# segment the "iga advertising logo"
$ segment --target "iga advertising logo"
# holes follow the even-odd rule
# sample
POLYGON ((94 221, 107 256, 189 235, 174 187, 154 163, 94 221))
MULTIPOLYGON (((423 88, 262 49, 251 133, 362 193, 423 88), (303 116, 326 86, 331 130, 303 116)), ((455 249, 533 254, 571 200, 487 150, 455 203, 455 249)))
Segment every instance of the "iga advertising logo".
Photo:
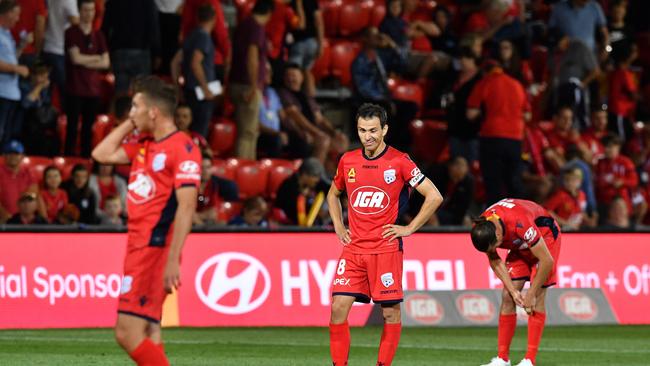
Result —
POLYGON ((417 293, 415 294, 407 295, 405 301, 406 314, 419 323, 430 325, 439 323, 444 317, 444 309, 440 303, 431 295, 424 293, 417 293))
POLYGON ((496 313, 495 306, 492 301, 485 296, 479 293, 467 293, 459 296, 456 300, 456 306, 459 312, 463 317, 471 322, 483 324, 491 322, 493 320, 496 313))
POLYGON ((384 190, 373 186, 363 186, 354 190, 350 196, 350 201, 352 204, 352 209, 359 214, 366 215, 371 215, 381 213, 389 207, 390 202, 390 198, 384 190))
POLYGON ((577 321, 590 321, 596 318, 598 314, 598 305, 587 295, 578 291, 568 291, 560 296, 558 300, 561 311, 567 316, 577 321))
POLYGON ((257 259, 247 254, 236 252, 226 252, 207 259, 198 269, 195 280, 196 292, 203 303, 213 310, 224 314, 235 315, 251 312, 263 304, 269 295, 271 288, 271 282, 269 273, 265 266, 257 259))

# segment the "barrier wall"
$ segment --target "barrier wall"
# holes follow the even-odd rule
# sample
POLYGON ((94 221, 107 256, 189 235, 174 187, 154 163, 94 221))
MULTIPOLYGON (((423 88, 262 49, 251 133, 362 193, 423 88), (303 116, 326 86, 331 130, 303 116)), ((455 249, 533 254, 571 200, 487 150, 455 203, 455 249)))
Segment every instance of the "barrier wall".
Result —
MULTIPOLYGON (((202 326, 318 326, 327 324, 329 314, 330 288, 335 275, 340 247, 333 233, 208 233, 190 235, 185 247, 182 268, 182 289, 166 303, 164 323, 168 325, 202 326)), ((3 233, 0 237, 0 328, 92 327, 114 325, 116 300, 120 290, 120 276, 125 247, 125 234, 49 234, 3 233)), ((558 288, 602 288, 619 322, 627 324, 650 324, 650 234, 564 234, 559 264, 558 288)), ((405 240, 404 287, 409 290, 467 290, 500 288, 500 283, 492 273, 484 255, 473 250, 467 234, 415 234, 405 240)), ((350 319, 352 325, 365 324, 372 309, 372 305, 360 305, 353 309, 350 319)))

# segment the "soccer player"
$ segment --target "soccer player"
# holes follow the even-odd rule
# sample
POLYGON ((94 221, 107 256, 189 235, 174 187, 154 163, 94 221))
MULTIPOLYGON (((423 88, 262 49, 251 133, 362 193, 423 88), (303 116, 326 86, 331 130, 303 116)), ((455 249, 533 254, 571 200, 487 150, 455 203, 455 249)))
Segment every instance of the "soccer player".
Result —
POLYGON ((102 164, 131 164, 127 198, 128 228, 127 251, 124 266, 124 275, 118 307, 118 316, 115 332, 117 342, 138 365, 170 365, 163 350, 160 324, 163 303, 167 294, 180 286, 180 259, 182 247, 190 230, 197 200, 197 193, 200 182, 200 152, 189 136, 179 131, 173 121, 177 102, 175 88, 155 77, 145 77, 134 84, 134 95, 130 112, 130 121, 119 125, 93 150, 92 157, 102 164), (135 129, 143 136, 136 144, 122 144, 122 140, 135 129))
POLYGON ((546 289, 556 283, 556 270, 561 244, 561 234, 558 224, 545 209, 534 202, 516 199, 503 199, 487 209, 476 222, 471 232, 471 237, 474 247, 487 255, 491 268, 504 285, 498 328, 498 355, 484 366, 510 366, 509 353, 510 344, 515 332, 517 319, 516 305, 523 307, 528 315, 528 348, 525 357, 517 366, 534 366, 545 323, 545 303, 546 289), (504 264, 497 252, 497 248, 507 249, 508 253, 504 264), (524 297, 521 291, 526 281, 532 282, 524 297))
POLYGON ((388 131, 387 113, 382 107, 371 104, 362 104, 357 113, 357 130, 363 148, 347 152, 341 157, 335 177, 328 194, 327 200, 336 233, 343 247, 332 289, 332 301, 330 325, 330 352, 334 366, 347 365, 350 346, 350 334, 347 318, 354 301, 369 303, 371 299, 381 305, 385 323, 380 343, 377 366, 391 366, 401 335, 401 319, 400 304, 403 299, 402 284, 402 267, 403 263, 402 238, 413 233, 427 221, 442 202, 442 197, 432 182, 424 176, 406 154, 386 145, 384 139, 388 131), (396 225, 397 220, 408 199, 412 187, 425 197, 421 210, 408 226, 396 225), (344 226, 340 197, 343 191, 347 192, 349 210, 348 214, 350 230, 344 226))

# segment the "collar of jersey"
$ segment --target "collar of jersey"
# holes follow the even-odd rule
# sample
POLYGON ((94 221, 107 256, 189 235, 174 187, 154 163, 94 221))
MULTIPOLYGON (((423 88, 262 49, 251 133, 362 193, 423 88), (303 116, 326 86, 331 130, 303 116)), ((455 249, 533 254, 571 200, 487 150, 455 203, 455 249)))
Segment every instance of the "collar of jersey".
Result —
POLYGON ((362 148, 361 147, 362 156, 367 160, 376 160, 380 158, 388 151, 389 147, 389 146, 387 143, 384 149, 381 153, 374 157, 369 157, 365 154, 365 150, 362 148))
MULTIPOLYGON (((181 130, 177 129, 176 130, 163 137, 158 140, 154 140, 155 143, 159 143, 169 138, 181 130)), ((153 136, 151 137, 153 138, 153 136)))

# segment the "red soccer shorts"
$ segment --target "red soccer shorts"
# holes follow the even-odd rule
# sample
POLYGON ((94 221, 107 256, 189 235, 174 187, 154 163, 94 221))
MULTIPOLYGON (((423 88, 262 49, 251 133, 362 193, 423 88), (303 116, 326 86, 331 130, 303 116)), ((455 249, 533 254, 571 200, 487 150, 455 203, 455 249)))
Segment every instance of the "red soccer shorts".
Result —
MULTIPOLYGON (((535 277, 538 268, 537 265, 538 259, 528 250, 523 251, 515 250, 510 250, 506 258, 506 266, 513 281, 520 280, 532 281, 535 277)), ((552 234, 544 235, 544 240, 554 261, 553 267, 542 287, 545 288, 552 286, 556 284, 556 273, 558 261, 560 253, 561 243, 561 234, 558 235, 557 239, 554 239, 552 234)))
POLYGON ((169 252, 169 244, 164 247, 147 246, 127 250, 124 266, 124 276, 118 306, 118 312, 143 318, 152 322, 160 322, 162 315, 162 306, 167 294, 164 288, 163 280, 165 268, 169 252))
POLYGON ((403 298, 402 281, 403 251, 377 254, 355 254, 344 251, 340 258, 332 288, 332 296, 341 295, 354 296, 357 302, 369 303, 371 298, 375 303, 394 303, 401 302, 403 298))

